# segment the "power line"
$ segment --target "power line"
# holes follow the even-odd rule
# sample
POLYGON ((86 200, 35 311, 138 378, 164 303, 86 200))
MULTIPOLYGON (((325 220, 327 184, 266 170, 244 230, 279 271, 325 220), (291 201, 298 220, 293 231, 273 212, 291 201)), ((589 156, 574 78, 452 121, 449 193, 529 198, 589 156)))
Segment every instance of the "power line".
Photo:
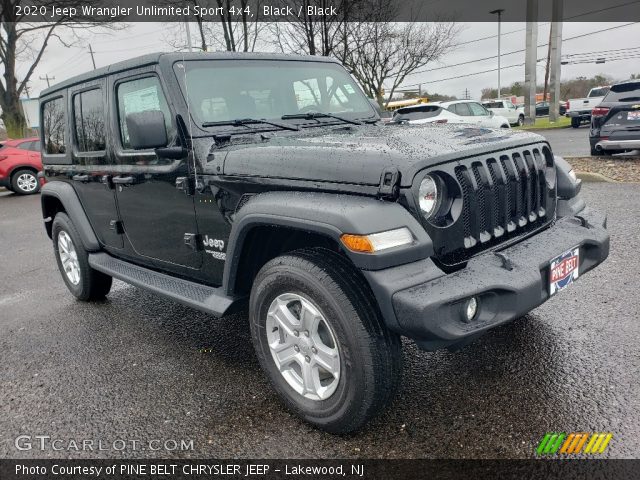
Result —
MULTIPOLYGON (((497 54, 492 56, 483 58, 440 67, 436 68, 419 70, 407 75, 409 76, 421 73, 430 72, 455 67, 492 59, 497 58, 497 54)), ((629 26, 640 23, 640 22, 631 22, 626 24, 620 25, 578 35, 564 39, 563 42, 585 37, 591 35, 629 26)), ((526 50, 524 49, 508 52, 501 55, 504 56, 523 52, 526 50)), ((475 75, 473 74, 461 75, 463 76, 451 77, 454 78, 465 77, 475 75)), ((479 72, 477 74, 485 73, 498 70, 496 69, 479 72)), ((537 48, 548 46, 548 42, 537 46, 537 48)), ((409 87, 418 84, 410 84, 402 86, 409 87)), ((423 83, 435 83, 433 82, 420 82, 423 83)), ((502 67, 506 69, 510 67, 502 67)))

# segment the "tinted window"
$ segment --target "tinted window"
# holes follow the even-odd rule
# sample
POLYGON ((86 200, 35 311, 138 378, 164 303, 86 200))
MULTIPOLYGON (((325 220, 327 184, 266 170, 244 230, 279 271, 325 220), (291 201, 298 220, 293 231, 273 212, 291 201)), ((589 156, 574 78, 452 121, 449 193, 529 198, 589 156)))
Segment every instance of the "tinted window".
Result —
POLYGON ((157 77, 148 77, 120 83, 117 87, 118 110, 119 116, 119 124, 122 146, 126 149, 131 148, 125 120, 128 114, 152 110, 160 110, 164 115, 165 125, 167 132, 167 137, 171 139, 171 114, 166 100, 157 77))
POLYGON ((63 97, 43 103, 43 121, 44 143, 44 149, 47 154, 62 154, 66 152, 65 139, 65 135, 66 115, 64 101, 63 97))
POLYGON ((606 96, 603 101, 612 102, 640 101, 640 82, 629 82, 622 84, 614 85, 606 96))
POLYGON ((463 103, 459 104, 455 104, 450 106, 449 108, 452 112, 462 116, 471 116, 472 114, 467 104, 466 103, 463 103))
POLYGON ((393 120, 394 122, 417 120, 429 118, 437 116, 440 112, 441 108, 437 106, 425 106, 417 108, 405 109, 401 108, 394 113, 393 120))
POLYGON ((503 108, 503 106, 502 102, 486 102, 482 104, 488 108, 503 108))
POLYGON ((78 151, 85 152, 101 151, 105 150, 105 122, 104 107, 102 101, 102 93, 100 89, 94 89, 77 94, 73 98, 74 120, 74 127, 78 151))
POLYGON ((29 142, 23 142, 17 145, 17 148, 23 150, 33 151, 33 142, 31 141, 27 141, 29 142))
POLYGON ((468 105, 471 111, 474 116, 485 116, 489 115, 489 112, 481 105, 477 103, 468 103, 468 105))
POLYGON ((594 97, 600 97, 604 96, 608 93, 609 89, 609 87, 601 87, 603 88, 598 88, 591 90, 588 96, 589 98, 594 97))

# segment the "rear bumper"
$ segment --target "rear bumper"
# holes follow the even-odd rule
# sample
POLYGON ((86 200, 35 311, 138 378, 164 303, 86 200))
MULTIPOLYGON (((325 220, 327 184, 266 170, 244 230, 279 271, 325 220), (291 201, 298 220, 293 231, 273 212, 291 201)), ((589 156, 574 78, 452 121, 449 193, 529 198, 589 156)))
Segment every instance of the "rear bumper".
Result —
POLYGON ((640 149, 640 137, 639 139, 627 140, 600 140, 595 143, 595 148, 600 148, 605 151, 610 150, 627 150, 640 149))
POLYGON ((586 119, 591 117, 591 110, 586 110, 584 111, 571 111, 566 113, 566 116, 571 118, 575 118, 577 117, 582 119, 586 119))
POLYGON ((609 252, 609 237, 606 227, 606 217, 586 208, 579 215, 561 218, 551 227, 519 243, 499 252, 509 260, 510 265, 491 251, 470 259, 465 268, 450 274, 445 274, 429 260, 376 272, 364 272, 375 293, 388 326, 399 333, 415 340, 420 347, 429 350, 463 344, 491 328, 522 316, 549 299, 549 261, 578 245, 580 249, 579 272, 581 276, 605 260, 609 252), (465 302, 472 296, 479 298, 479 309, 474 321, 466 322, 463 315, 465 302), (418 282, 408 287, 408 278, 418 282))

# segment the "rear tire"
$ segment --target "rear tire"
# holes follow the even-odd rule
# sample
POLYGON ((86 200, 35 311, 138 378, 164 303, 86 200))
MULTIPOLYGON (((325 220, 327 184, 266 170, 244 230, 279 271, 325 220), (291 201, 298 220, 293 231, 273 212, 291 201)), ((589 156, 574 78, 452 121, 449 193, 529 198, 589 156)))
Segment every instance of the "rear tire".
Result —
POLYGON ((289 408, 314 426, 335 434, 347 433, 357 430, 389 404, 400 383, 402 368, 402 350, 399 336, 387 329, 383 322, 375 300, 366 282, 355 268, 342 256, 326 249, 303 249, 270 260, 256 276, 251 292, 249 312, 253 342, 260 363, 275 389, 289 408), (329 350, 333 353, 332 371, 323 369, 320 354, 329 350), (324 322, 327 326, 325 335, 319 344, 315 343, 321 336, 306 327, 312 323, 320 325, 324 322), (278 320, 274 324, 274 318, 287 318, 290 322, 288 326, 278 320), (306 381, 305 372, 309 374, 313 381, 306 381), (282 354, 282 361, 275 358, 282 354))
POLYGON ((571 120, 571 126, 574 128, 579 128, 581 124, 581 122, 580 118, 576 117, 572 117, 571 120))
POLYGON ((88 261, 88 254, 74 225, 65 213, 58 213, 55 217, 52 227, 52 237, 55 257, 62 276, 69 290, 78 300, 84 301, 101 300, 109 293, 112 283, 112 277, 91 268, 88 261))
POLYGON ((29 195, 37 193, 40 189, 39 181, 36 173, 31 170, 23 169, 12 174, 11 181, 11 190, 20 195, 29 195))

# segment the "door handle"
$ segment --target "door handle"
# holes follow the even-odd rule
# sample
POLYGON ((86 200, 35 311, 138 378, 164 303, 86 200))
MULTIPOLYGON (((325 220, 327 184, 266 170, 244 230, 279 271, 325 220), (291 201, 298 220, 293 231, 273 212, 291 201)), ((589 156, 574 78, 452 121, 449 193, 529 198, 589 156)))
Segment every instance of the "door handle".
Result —
POLYGON ((131 184, 135 183, 135 181, 134 177, 130 176, 126 177, 114 177, 110 180, 115 184, 131 184))
POLYGON ((77 181, 85 182, 88 181, 89 177, 88 175, 84 174, 82 175, 78 174, 72 176, 72 180, 77 181))

